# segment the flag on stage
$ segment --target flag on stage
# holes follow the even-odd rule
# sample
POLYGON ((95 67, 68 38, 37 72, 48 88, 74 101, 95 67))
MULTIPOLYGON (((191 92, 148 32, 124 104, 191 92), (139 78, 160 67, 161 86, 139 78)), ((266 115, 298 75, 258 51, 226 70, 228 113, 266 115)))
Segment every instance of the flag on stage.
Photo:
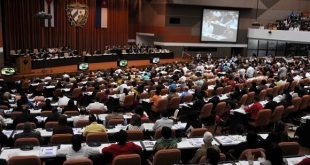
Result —
POLYGON ((96 17, 95 24, 96 22, 96 27, 103 28, 107 28, 108 24, 108 15, 107 0, 96 0, 96 17))
POLYGON ((45 25, 43 26, 48 27, 55 27, 55 17, 57 9, 57 0, 44 0, 44 11, 52 16, 52 18, 50 19, 46 19, 45 21, 45 25))

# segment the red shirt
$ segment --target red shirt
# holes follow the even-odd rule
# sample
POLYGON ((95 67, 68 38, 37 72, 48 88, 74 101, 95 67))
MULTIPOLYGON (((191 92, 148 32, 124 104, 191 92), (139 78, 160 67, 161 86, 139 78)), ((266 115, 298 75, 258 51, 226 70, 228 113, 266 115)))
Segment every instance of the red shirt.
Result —
POLYGON ((251 113, 251 114, 250 118, 255 120, 258 112, 259 112, 259 110, 263 109, 263 107, 261 103, 257 102, 255 103, 251 106, 246 109, 245 108, 245 112, 250 113, 251 113))
POLYGON ((142 148, 134 143, 132 142, 128 142, 124 145, 117 144, 113 144, 109 146, 102 149, 102 152, 103 154, 110 153, 113 155, 113 158, 118 155, 125 154, 127 154, 138 153, 142 151, 142 148))

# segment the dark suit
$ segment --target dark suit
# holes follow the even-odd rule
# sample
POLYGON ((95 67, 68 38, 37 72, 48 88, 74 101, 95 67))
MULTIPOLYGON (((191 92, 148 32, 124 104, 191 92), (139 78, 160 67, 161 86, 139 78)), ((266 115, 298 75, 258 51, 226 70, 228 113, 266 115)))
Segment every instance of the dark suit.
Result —
POLYGON ((269 109, 273 112, 276 107, 277 105, 278 107, 278 103, 274 101, 269 101, 267 104, 266 103, 264 108, 267 109, 269 109))
POLYGON ((56 134, 73 134, 73 129, 69 126, 59 126, 53 129, 53 135, 56 134))
POLYGON ((48 116, 45 122, 56 121, 58 121, 60 115, 56 112, 57 113, 52 113, 52 114, 48 116))
POLYGON ((29 114, 25 113, 21 114, 23 115, 17 117, 13 122, 13 128, 16 128, 16 125, 20 123, 31 122, 35 123, 36 125, 38 121, 34 116, 33 116, 29 114))
POLYGON ((23 132, 15 135, 14 137, 14 141, 16 141, 16 139, 21 138, 37 138, 41 144, 42 140, 41 136, 39 132, 32 131, 30 132, 23 132))

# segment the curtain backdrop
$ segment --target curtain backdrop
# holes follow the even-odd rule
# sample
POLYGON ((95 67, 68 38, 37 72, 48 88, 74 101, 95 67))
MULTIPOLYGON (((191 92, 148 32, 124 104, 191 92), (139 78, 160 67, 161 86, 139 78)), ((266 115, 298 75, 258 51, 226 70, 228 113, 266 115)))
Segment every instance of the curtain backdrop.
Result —
POLYGON ((97 28, 95 25, 95 18, 96 0, 58 0, 58 2, 55 20, 55 27, 44 27, 44 21, 40 20, 35 16, 39 11, 43 11, 44 7, 44 0, 4 0, 5 28, 5 32, 7 36, 6 42, 7 50, 27 49, 63 46, 67 45, 77 49, 80 51, 86 50, 92 52, 97 49, 103 50, 106 45, 122 45, 127 43, 128 39, 128 0, 107 0, 108 14, 108 28, 97 28), (84 4, 87 3, 89 10, 89 14, 87 22, 85 26, 81 28, 71 26, 68 22, 65 9, 68 4, 77 2, 84 4))

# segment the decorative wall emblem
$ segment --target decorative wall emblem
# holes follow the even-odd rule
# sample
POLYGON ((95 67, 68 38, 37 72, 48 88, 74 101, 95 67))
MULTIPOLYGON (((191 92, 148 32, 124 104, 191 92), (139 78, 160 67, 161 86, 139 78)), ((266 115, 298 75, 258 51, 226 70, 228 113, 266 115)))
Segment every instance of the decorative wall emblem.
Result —
POLYGON ((67 5, 67 9, 66 9, 68 20, 72 26, 75 26, 82 27, 86 24, 88 17, 89 12, 88 7, 87 5, 78 3, 75 3, 67 5))

